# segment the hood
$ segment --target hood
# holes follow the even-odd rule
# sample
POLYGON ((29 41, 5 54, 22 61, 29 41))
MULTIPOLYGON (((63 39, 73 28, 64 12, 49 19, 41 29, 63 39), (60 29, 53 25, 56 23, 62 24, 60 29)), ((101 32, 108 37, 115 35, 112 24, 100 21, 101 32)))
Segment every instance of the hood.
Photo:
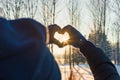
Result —
POLYGON ((38 22, 32 19, 25 18, 13 20, 7 20, 3 18, 0 18, 0 58, 3 58, 8 56, 22 54, 25 50, 29 49, 30 50, 34 47, 36 47, 36 49, 41 49, 41 51, 43 47, 44 47, 46 43, 46 30, 44 26, 38 22))

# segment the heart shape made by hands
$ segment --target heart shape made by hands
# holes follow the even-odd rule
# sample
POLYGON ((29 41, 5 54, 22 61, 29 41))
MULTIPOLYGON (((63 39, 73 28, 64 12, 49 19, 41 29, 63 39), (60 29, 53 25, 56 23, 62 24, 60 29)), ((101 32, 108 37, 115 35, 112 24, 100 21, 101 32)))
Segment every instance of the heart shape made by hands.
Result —
POLYGON ((66 32, 63 34, 61 34, 57 32, 55 32, 54 37, 54 38, 60 42, 60 43, 67 42, 70 38, 69 34, 66 32))

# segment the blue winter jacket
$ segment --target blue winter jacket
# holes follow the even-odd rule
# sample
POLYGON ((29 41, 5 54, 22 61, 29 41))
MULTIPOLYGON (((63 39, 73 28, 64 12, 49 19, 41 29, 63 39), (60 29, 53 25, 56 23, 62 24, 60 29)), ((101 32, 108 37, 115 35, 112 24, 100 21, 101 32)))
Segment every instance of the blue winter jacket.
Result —
POLYGON ((23 19, 11 20, 7 20, 3 18, 0 18, 0 80, 61 80, 61 77, 59 69, 57 64, 50 52, 46 46, 46 30, 44 26, 38 22, 33 20, 34 19, 23 19))

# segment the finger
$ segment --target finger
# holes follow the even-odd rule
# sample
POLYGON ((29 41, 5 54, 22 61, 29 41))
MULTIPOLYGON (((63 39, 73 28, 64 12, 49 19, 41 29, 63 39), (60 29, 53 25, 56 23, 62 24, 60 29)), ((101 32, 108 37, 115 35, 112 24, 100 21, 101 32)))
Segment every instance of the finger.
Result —
POLYGON ((62 46, 71 45, 75 47, 77 46, 77 45, 74 40, 70 39, 66 42, 64 42, 63 41, 62 46))
POLYGON ((53 25, 49 25, 48 28, 49 30, 56 31, 62 29, 56 24, 51 24, 53 25))
POLYGON ((58 45, 58 47, 63 47, 63 44, 58 41, 59 40, 54 40, 54 44, 58 45))
POLYGON ((54 43, 54 37, 53 37, 56 31, 60 30, 60 28, 57 24, 53 24, 48 26, 49 36, 49 43, 54 43))
POLYGON ((61 30, 61 29, 58 25, 54 24, 53 25, 49 25, 48 28, 50 36, 51 36, 52 38, 55 33, 56 32, 61 30))
POLYGON ((63 28, 64 33, 65 31, 69 32, 70 31, 73 29, 75 29, 70 25, 68 25, 63 28))

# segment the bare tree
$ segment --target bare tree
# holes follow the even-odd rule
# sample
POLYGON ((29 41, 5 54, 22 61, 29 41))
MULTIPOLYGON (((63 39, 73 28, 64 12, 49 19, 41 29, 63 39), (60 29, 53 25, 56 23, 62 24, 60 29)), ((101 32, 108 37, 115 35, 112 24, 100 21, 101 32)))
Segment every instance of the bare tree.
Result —
POLYGON ((119 41, 120 37, 120 31, 119 33, 120 29, 120 13, 119 15, 120 11, 120 0, 113 0, 109 2, 111 3, 110 4, 109 7, 110 11, 114 12, 117 18, 116 19, 116 20, 113 25, 112 29, 115 35, 116 39, 116 49, 113 50, 117 50, 113 52, 117 52, 115 54, 115 64, 120 64, 120 39, 119 41))
POLYGON ((0 7, 0 17, 4 17, 5 16, 4 13, 3 9, 4 8, 0 7))
POLYGON ((9 19, 15 19, 20 17, 21 16, 21 12, 23 9, 23 3, 25 3, 21 0, 14 0, 10 1, 8 0, 4 0, 6 1, 1 1, 3 9, 4 9, 3 12, 4 10, 4 15, 6 16, 3 16, 9 19))
POLYGON ((5 15, 3 16, 5 17, 9 19, 10 19, 10 15, 11 7, 9 3, 9 0, 1 1, 3 0, 0 1, 2 6, 4 9, 3 10, 5 15))
POLYGON ((14 19, 20 18, 21 14, 21 12, 24 6, 23 7, 24 2, 21 0, 14 0, 13 3, 13 5, 12 4, 11 2, 11 6, 13 6, 13 7, 12 10, 13 14, 12 12, 14 19))
MULTIPOLYGON (((80 5, 80 1, 78 0, 68 0, 68 4, 67 5, 69 6, 67 6, 70 19, 70 23, 71 25, 76 27, 77 29, 80 25, 79 26, 80 20, 80 12, 81 10, 80 5)), ((70 71, 71 69, 69 80, 72 80, 73 75, 73 71, 72 68, 73 70, 72 65, 72 59, 71 58, 73 57, 71 57, 73 50, 74 50, 72 46, 69 46, 69 57, 70 71)), ((73 66, 74 68, 74 65, 73 66)))
POLYGON ((120 40, 120 31, 119 33, 120 29, 120 13, 119 15, 120 11, 120 1, 119 0, 115 0, 116 2, 116 7, 117 7, 115 12, 117 16, 117 19, 115 23, 116 27, 116 31, 115 29, 116 33, 117 41, 116 47, 117 45, 117 63, 120 64, 120 49, 119 51, 120 47, 119 48, 120 44, 119 42, 120 42, 119 38, 120 40))
POLYGON ((81 16, 80 11, 81 11, 80 0, 68 0, 68 11, 70 19, 70 24, 76 27, 76 28, 80 26, 79 24, 80 22, 80 14, 81 16))
POLYGON ((7 4, 10 2, 8 0, 2 1, 3 0, 0 1, 3 8, 4 8, 3 11, 4 17, 8 18, 9 20, 10 16, 10 4, 7 4))
POLYGON ((106 21, 106 14, 107 4, 107 0, 90 0, 90 2, 89 9, 92 15, 93 23, 95 29, 100 29, 101 27, 102 32, 105 33, 106 21))
MULTIPOLYGON (((49 26, 47 25, 54 24, 55 24, 56 13, 57 15, 58 13, 56 10, 56 9, 58 5, 59 0, 41 0, 42 6, 42 13, 43 21, 44 25, 49 26)), ((51 52, 54 53, 53 44, 52 44, 50 45, 49 45, 51 52)))
POLYGON ((47 4, 49 0, 41 0, 41 10, 40 14, 42 15, 42 21, 45 26, 48 26, 49 22, 48 23, 49 20, 49 16, 50 18, 49 14, 48 9, 49 8, 47 4))
MULTIPOLYGON (((120 31, 119 33, 120 29, 120 24, 118 20, 115 22, 115 28, 114 29, 117 41, 116 39, 116 59, 115 63, 118 64, 120 64, 120 50, 118 49, 120 49, 119 45, 120 47, 120 39, 119 41, 120 37, 120 31)), ((119 20, 120 20, 120 19, 119 18, 119 20)))
POLYGON ((106 19, 107 15, 106 14, 107 10, 108 6, 107 8, 108 4, 108 0, 90 0, 90 2, 89 9, 92 15, 94 29, 92 30, 98 33, 95 34, 94 44, 97 45, 99 44, 99 47, 103 48, 103 49, 105 52, 106 54, 107 52, 108 51, 106 47, 107 47, 105 42, 106 38, 103 37, 106 35, 106 19), (97 37, 98 34, 102 34, 102 35, 99 42, 98 44, 97 37))
POLYGON ((34 18, 36 14, 38 9, 38 5, 39 1, 37 0, 26 0, 25 5, 24 3, 25 9, 25 10, 27 17, 34 18))
MULTIPOLYGON (((52 2, 49 0, 41 0, 41 5, 42 9, 41 7, 42 11, 42 14, 41 12, 43 19, 43 24, 45 24, 47 26, 51 24, 53 24, 53 0, 52 2)), ((55 13, 54 12, 54 14, 55 14, 55 13)))

